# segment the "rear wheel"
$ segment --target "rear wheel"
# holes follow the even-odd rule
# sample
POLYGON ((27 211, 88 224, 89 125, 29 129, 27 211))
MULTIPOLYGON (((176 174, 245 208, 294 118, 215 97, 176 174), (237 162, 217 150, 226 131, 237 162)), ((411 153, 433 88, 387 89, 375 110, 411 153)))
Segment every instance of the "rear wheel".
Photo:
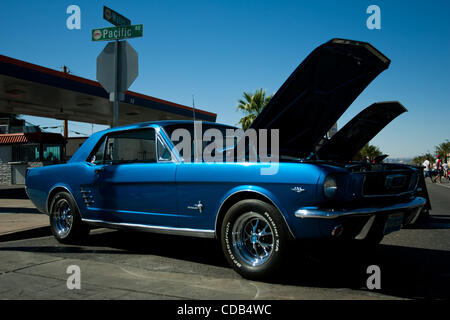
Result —
POLYGON ((75 202, 71 195, 67 192, 62 191, 55 195, 51 203, 49 216, 51 229, 53 234, 58 241, 62 243, 72 243, 77 242, 83 239, 88 235, 90 230, 89 226, 85 224, 81 221, 81 217, 75 202))
POLYGON ((251 279, 260 279, 274 277, 283 266, 288 249, 289 241, 288 231, 284 221, 276 208, 271 205, 259 200, 252 200, 241 201, 232 206, 226 214, 223 221, 221 231, 221 240, 222 246, 225 256, 232 267, 242 276, 251 279))

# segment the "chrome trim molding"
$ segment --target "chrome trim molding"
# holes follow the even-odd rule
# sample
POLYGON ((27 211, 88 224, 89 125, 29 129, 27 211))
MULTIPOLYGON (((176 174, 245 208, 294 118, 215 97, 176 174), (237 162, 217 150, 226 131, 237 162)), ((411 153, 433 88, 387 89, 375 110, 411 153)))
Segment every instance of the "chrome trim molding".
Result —
MULTIPOLYGON (((84 160, 89 164, 93 164, 89 161, 93 152, 99 144, 103 144, 104 138, 106 142, 103 148, 103 156, 106 151, 106 146, 111 135, 118 134, 129 131, 138 131, 152 129, 155 133, 155 145, 156 157, 157 163, 180 163, 179 159, 175 155, 172 149, 164 138, 161 132, 161 126, 154 124, 150 124, 146 126, 141 128, 131 128, 114 130, 104 134, 98 140, 96 144, 89 155, 88 159, 84 160), (171 155, 171 159, 167 160, 159 161, 158 154, 157 145, 158 137, 161 142, 169 151, 171 155)), ((110 163, 106 163, 103 159, 102 163, 96 164, 94 165, 111 165, 110 163)))
POLYGON ((165 234, 176 235, 189 236, 205 238, 214 238, 215 236, 214 230, 213 230, 182 228, 158 226, 139 224, 125 223, 113 222, 109 222, 101 220, 82 219, 83 222, 96 226, 118 229, 131 229, 133 230, 151 232, 165 234))
POLYGON ((175 163, 182 163, 183 161, 182 157, 179 154, 176 150, 169 136, 165 130, 162 126, 159 126, 154 129, 158 132, 159 137, 163 140, 163 141, 170 151, 173 157, 172 156, 172 161, 175 163))
POLYGON ((163 132, 162 127, 157 126, 159 127, 154 127, 156 135, 156 141, 159 140, 169 152, 171 156, 171 160, 159 160, 158 145, 156 142, 156 151, 157 161, 160 163, 179 163, 181 162, 175 154, 173 150, 164 137, 165 132, 163 132))
POLYGON ((82 187, 80 187, 80 192, 83 200, 86 206, 87 207, 88 207, 95 203, 94 198, 91 194, 93 192, 90 190, 86 190, 82 187))
POLYGON ((376 217, 375 215, 372 215, 368 220, 361 230, 359 234, 355 236, 355 239, 360 240, 362 240, 366 238, 371 228, 376 217))
POLYGON ((345 210, 346 209, 338 210, 330 209, 308 208, 301 208, 295 212, 295 216, 299 218, 316 218, 333 219, 339 217, 350 215, 367 215, 376 213, 380 212, 400 210, 408 210, 424 206, 426 202, 425 198, 417 197, 410 201, 384 207, 373 207, 353 209, 345 210))
POLYGON ((385 194, 367 195, 361 195, 365 198, 375 198, 390 197, 394 197, 405 196, 409 194, 409 195, 413 195, 414 194, 414 190, 409 190, 411 191, 406 191, 401 193, 391 194, 385 194))
POLYGON ((30 198, 28 193, 28 189, 26 185, 25 184, 24 188, 26 195, 30 200, 30 198))

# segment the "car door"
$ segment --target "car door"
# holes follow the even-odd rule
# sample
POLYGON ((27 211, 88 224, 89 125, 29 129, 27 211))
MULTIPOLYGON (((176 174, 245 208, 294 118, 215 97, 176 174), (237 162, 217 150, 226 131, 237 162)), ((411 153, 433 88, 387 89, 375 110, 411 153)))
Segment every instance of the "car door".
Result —
POLYGON ((110 133, 104 139, 93 153, 89 166, 91 172, 92 182, 81 187, 81 191, 87 205, 90 219, 116 223, 148 225, 157 226, 177 226, 176 187, 175 183, 176 163, 172 161, 172 155, 153 127, 135 130, 128 130, 110 133))

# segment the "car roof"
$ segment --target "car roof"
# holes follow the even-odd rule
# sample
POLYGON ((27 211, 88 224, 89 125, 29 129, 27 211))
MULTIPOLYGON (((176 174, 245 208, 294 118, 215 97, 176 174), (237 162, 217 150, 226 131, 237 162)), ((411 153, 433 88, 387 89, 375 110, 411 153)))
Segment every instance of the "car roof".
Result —
MULTIPOLYGON (((163 120, 159 121, 151 121, 138 123, 111 128, 101 131, 103 134, 106 133, 124 130, 136 129, 146 127, 154 126, 158 126, 165 127, 171 125, 178 125, 181 127, 185 125, 193 124, 195 122, 192 120, 163 120)), ((207 124, 212 126, 216 126, 234 128, 238 128, 233 126, 214 122, 200 121, 195 121, 203 124, 207 124)))
MULTIPOLYGON (((171 125, 177 125, 181 127, 185 125, 193 124, 195 122, 192 120, 164 120, 160 121, 153 121, 138 123, 106 129, 106 130, 96 132, 92 135, 86 140, 68 162, 81 162, 86 160, 101 137, 112 132, 117 132, 125 130, 130 130, 150 127, 155 126, 165 127, 171 125)), ((233 128, 238 129, 235 127, 223 124, 212 122, 198 121, 203 124, 212 125, 210 126, 229 128, 233 128)))

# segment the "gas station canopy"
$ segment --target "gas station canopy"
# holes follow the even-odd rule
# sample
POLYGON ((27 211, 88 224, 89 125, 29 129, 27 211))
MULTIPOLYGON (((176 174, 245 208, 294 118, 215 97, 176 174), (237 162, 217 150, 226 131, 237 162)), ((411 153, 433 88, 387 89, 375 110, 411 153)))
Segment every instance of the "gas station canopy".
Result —
MULTIPOLYGON (((113 106, 109 99, 109 95, 98 82, 76 76, 0 55, 0 112, 20 114, 106 125, 112 125, 113 119, 113 106)), ((193 120, 193 108, 130 91, 125 91, 125 100, 119 103, 119 125, 123 125, 145 121, 181 119, 193 120)), ((203 110, 195 109, 195 120, 215 122, 217 115, 203 110)))

